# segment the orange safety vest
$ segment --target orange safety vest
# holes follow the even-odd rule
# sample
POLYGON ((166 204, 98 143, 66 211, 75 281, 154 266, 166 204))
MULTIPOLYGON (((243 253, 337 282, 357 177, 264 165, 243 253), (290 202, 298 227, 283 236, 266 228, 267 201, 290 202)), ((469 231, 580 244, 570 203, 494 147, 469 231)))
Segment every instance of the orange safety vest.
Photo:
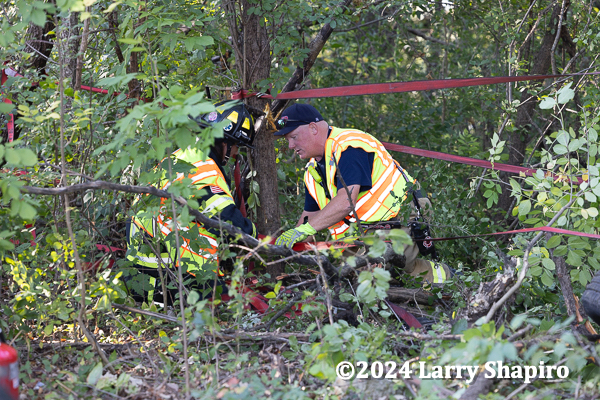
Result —
MULTIPOLYGON (((183 150, 179 149, 173 153, 176 159, 187 162, 195 167, 188 174, 178 173, 175 181, 181 181, 186 178, 191 179, 194 190, 217 190, 219 195, 212 196, 200 211, 208 217, 212 217, 231 204, 235 204, 225 178, 215 161, 208 157, 198 150, 189 149, 183 150)), ((202 267, 207 263, 211 264, 210 270, 216 269, 218 262, 217 250, 218 246, 217 237, 205 229, 201 224, 193 223, 189 226, 178 226, 179 230, 185 232, 195 225, 198 227, 199 236, 196 240, 200 240, 200 250, 194 249, 189 239, 180 235, 180 254, 181 262, 186 264, 189 272, 194 273, 207 269, 202 267)), ((170 215, 171 203, 170 199, 161 198, 159 213, 153 217, 147 216, 143 210, 133 217, 128 237, 133 238, 137 230, 144 231, 153 238, 158 234, 164 238, 173 231, 174 225, 170 215)), ((159 263, 156 254, 142 254, 138 252, 133 256, 127 258, 140 265, 157 269, 159 263)), ((164 252, 160 255, 163 266, 177 265, 175 246, 169 241, 164 241, 164 252)), ((163 175, 159 189, 167 190, 172 183, 163 175)))
MULTIPOLYGON (((376 222, 390 220, 398 215, 401 203, 407 198, 407 183, 412 184, 416 183, 391 156, 380 142, 372 136, 362 131, 353 129, 342 129, 333 127, 325 146, 325 156, 326 182, 320 182, 320 177, 316 170, 317 162, 314 158, 309 161, 304 177, 305 184, 309 194, 314 198, 320 209, 324 208, 330 201, 325 190, 325 184, 332 198, 337 195, 336 177, 337 165, 343 152, 349 147, 360 148, 369 153, 374 153, 374 159, 372 173, 372 185, 371 190, 360 192, 355 206, 357 214, 361 221, 367 222, 376 222)), ((356 222, 351 211, 347 218, 328 228, 335 239, 345 236, 349 228, 348 222, 356 222)))

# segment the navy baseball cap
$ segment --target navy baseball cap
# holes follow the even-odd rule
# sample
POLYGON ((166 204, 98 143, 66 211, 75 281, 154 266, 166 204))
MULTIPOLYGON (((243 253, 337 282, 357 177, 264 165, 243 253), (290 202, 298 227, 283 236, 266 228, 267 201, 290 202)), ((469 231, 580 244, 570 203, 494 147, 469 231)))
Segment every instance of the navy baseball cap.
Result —
POLYGON ((294 104, 283 111, 279 119, 275 121, 276 128, 279 129, 273 134, 276 136, 283 136, 294 130, 299 126, 306 125, 312 122, 317 122, 325 120, 320 113, 312 106, 308 104, 294 104))

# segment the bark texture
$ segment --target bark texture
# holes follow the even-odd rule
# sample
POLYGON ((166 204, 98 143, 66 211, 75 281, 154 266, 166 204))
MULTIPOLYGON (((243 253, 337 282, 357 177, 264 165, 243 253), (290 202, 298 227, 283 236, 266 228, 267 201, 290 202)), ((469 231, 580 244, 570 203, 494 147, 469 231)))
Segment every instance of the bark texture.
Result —
POLYGON ((41 75, 45 75, 45 71, 53 46, 54 35, 48 35, 49 32, 54 31, 55 25, 51 19, 48 19, 44 27, 38 26, 32 23, 28 27, 26 35, 26 43, 27 51, 31 51, 31 57, 27 66, 29 68, 33 68, 41 75))

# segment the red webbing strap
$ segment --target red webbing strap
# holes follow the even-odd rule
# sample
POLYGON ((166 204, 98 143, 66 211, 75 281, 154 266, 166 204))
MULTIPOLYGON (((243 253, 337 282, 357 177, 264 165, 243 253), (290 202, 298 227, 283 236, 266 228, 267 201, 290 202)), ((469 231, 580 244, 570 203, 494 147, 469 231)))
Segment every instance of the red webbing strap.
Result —
POLYGON ((235 162, 234 167, 234 180, 236 188, 236 196, 238 199, 240 207, 239 208, 242 214, 246 219, 247 213, 244 199, 243 194, 241 188, 241 175, 238 157, 237 153, 234 158, 235 162))
MULTIPOLYGON (((422 239, 422 240, 441 241, 474 238, 486 236, 508 235, 512 234, 532 232, 545 232, 591 238, 592 239, 600 239, 600 234, 591 234, 559 228, 550 227, 544 226, 546 227, 528 228, 500 232, 472 235, 451 237, 433 238, 422 239)), ((357 245, 352 242, 349 243, 341 241, 332 241, 328 242, 299 242, 294 245, 292 249, 297 252, 312 250, 321 250, 354 247, 357 245)), ((260 240, 265 237, 264 235, 257 235, 260 240)), ((276 239, 273 239, 269 244, 274 244, 276 239)))
POLYGON ((546 227, 527 228, 516 230, 483 234, 463 236, 452 237, 434 238, 428 238, 427 240, 437 241, 441 241, 461 239, 472 238, 486 236, 491 236, 513 234, 519 233, 536 232, 545 232, 568 235, 591 238, 594 239, 600 239, 600 235, 596 234, 591 234, 569 230, 558 228, 550 227, 544 226, 546 227))
POLYGON ((241 99, 256 96, 262 98, 282 100, 294 99, 353 96, 362 95, 370 95, 388 93, 394 93, 442 89, 485 85, 555 78, 586 75, 595 75, 600 74, 600 71, 587 73, 579 73, 560 75, 507 76, 495 77, 463 78, 430 80, 355 85, 326 88, 311 89, 281 93, 276 96, 260 93, 250 92, 245 89, 232 94, 232 99, 241 99))
MULTIPOLYGON (((500 163, 495 163, 493 164, 489 161, 454 155, 445 153, 426 150, 395 144, 385 142, 381 142, 387 150, 395 151, 408 154, 437 159, 491 169, 518 174, 522 172, 526 175, 531 176, 536 173, 535 169, 500 163)), ((552 175, 555 179, 563 177, 553 173, 552 175)), ((576 178, 578 183, 583 183, 582 178, 576 178)))
MULTIPOLYGON (((105 94, 109 94, 109 91, 105 89, 101 89, 99 88, 82 85, 81 84, 81 89, 84 90, 93 92, 98 93, 105 94)), ((113 96, 116 96, 120 94, 120 92, 115 92, 114 91, 113 96)))
MULTIPOLYGON (((8 116, 7 129, 8 135, 7 139, 9 143, 13 141, 14 139, 14 116, 11 112, 11 114, 7 114, 8 116)), ((1 71, 0 84, 2 87, 7 80, 8 76, 3 68, 1 71)), ((5 103, 12 104, 12 101, 7 98, 4 98, 3 102, 5 103)))
POLYGON ((409 327, 414 328, 422 328, 422 324, 410 313, 403 308, 393 303, 388 300, 384 300, 388 306, 397 317, 402 319, 409 327))

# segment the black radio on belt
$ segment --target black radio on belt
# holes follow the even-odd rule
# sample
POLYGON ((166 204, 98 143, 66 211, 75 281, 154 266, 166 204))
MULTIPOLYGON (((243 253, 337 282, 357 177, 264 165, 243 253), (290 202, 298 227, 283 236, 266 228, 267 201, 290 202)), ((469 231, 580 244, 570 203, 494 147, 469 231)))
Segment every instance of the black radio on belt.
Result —
POLYGON ((409 223, 409 227, 411 231, 412 236, 417 245, 419 249, 420 254, 424 256, 431 255, 434 260, 438 260, 438 256, 435 247, 435 245, 430 234, 428 224, 418 221, 413 221, 409 223))

